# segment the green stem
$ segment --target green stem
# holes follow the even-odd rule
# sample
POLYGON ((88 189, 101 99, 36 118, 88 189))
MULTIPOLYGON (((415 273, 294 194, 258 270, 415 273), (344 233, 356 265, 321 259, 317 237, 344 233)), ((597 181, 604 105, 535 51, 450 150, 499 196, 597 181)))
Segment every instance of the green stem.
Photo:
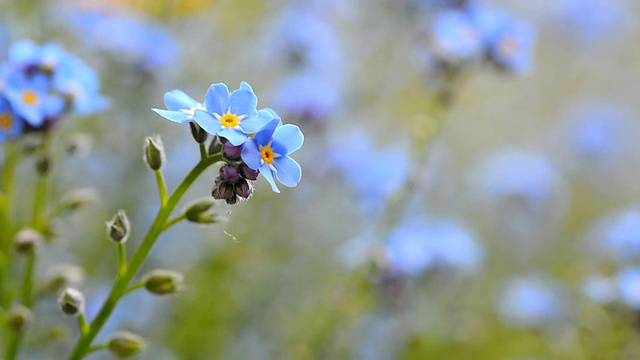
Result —
POLYGON ((167 229, 181 221, 185 219, 186 217, 186 213, 185 215, 184 213, 180 215, 166 222, 166 223, 164 226, 163 231, 167 230, 167 229))
POLYGON ((80 313, 77 317, 78 325, 81 332, 81 334, 86 334, 89 330, 89 328, 85 318, 84 313, 80 313))
POLYGON ((17 356, 21 343, 23 338, 21 333, 16 333, 15 331, 11 331, 10 333, 9 340, 9 344, 7 348, 6 360, 15 360, 17 356))
POLYGON ((161 207, 162 207, 166 204, 168 195, 167 194, 166 184, 161 170, 155 170, 155 175, 159 193, 161 203, 161 207))
POLYGON ((34 206, 32 218, 32 227, 37 230, 40 231, 44 230, 44 226, 42 218, 42 215, 46 206, 47 192, 47 184, 48 176, 45 174, 40 174, 37 180, 36 191, 34 201, 34 206))
POLYGON ((207 150, 204 144, 205 143, 200 143, 199 146, 200 154, 201 158, 201 162, 202 161, 207 158, 207 150))
POLYGON ((10 297, 8 293, 9 276, 8 271, 10 259, 9 252, 10 254, 13 229, 13 208, 15 176, 15 171, 18 161, 18 153, 13 142, 9 141, 5 145, 5 163, 2 172, 2 187, 3 200, 0 209, 0 307, 8 308, 10 304, 10 297))
POLYGON ((91 347, 87 350, 86 354, 90 353, 108 348, 108 344, 106 343, 102 343, 104 344, 99 344, 91 347))
POLYGON ((135 284, 129 287, 125 290, 125 294, 129 294, 128 293, 143 287, 145 286, 145 284, 144 282, 140 282, 140 283, 135 284))
POLYGON ((126 247, 124 242, 119 242, 117 245, 117 254, 118 272, 118 276, 121 277, 125 273, 127 268, 126 247))
POLYGON ((32 294, 33 296, 33 290, 35 267, 36 259, 35 252, 30 252, 26 257, 26 270, 24 275, 22 293, 22 303, 28 308, 32 308, 34 300, 32 294))
POLYGON ((211 165, 221 160, 221 156, 209 157, 199 162, 191 171, 168 199, 165 205, 160 208, 155 219, 141 243, 129 262, 127 269, 123 276, 119 276, 116 280, 111 291, 97 315, 90 325, 88 334, 82 334, 69 357, 70 360, 75 360, 82 359, 87 352, 92 342, 106 322, 120 299, 127 291, 129 283, 136 274, 146 259, 157 238, 163 231, 167 220, 177 204, 194 181, 199 177, 201 173, 211 165))

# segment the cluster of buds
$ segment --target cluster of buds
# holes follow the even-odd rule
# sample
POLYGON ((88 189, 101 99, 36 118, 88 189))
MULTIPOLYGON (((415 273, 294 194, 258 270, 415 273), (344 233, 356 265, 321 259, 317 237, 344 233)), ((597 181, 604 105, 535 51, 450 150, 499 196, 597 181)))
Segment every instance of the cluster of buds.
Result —
POLYGON ((223 200, 228 204, 232 205, 242 200, 248 199, 253 194, 253 181, 257 180, 259 172, 250 168, 242 161, 241 154, 243 146, 233 146, 230 142, 226 141, 221 147, 219 151, 221 151, 226 164, 220 168, 218 176, 214 180, 214 186, 212 190, 212 196, 214 199, 223 200))

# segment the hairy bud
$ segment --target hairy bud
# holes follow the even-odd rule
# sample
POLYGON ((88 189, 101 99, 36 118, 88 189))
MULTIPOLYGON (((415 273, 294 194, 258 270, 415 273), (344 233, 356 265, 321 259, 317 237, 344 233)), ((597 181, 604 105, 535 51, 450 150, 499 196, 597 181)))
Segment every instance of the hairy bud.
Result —
POLYGON ((79 290, 72 288, 68 288, 64 290, 58 299, 58 303, 62 312, 67 315, 72 316, 76 316, 84 312, 85 303, 85 299, 83 294, 79 290))
POLYGON ((63 195, 60 202, 60 206, 63 210, 68 211, 74 211, 79 209, 91 203, 95 202, 98 198, 98 194, 95 188, 82 188, 78 189, 72 190, 63 195))
POLYGON ((24 306, 20 305, 15 305, 5 316, 8 327, 15 332, 20 333, 24 332, 31 324, 33 321, 33 314, 30 309, 24 306))
POLYGON ((165 162, 165 152, 163 144, 161 139, 159 135, 152 136, 146 137, 145 141, 144 150, 144 159, 147 164, 152 170, 156 171, 161 169, 165 162))
POLYGON ((182 288, 183 278, 182 274, 173 271, 165 270, 154 270, 149 273, 143 278, 143 282, 147 290, 153 294, 160 295, 175 294, 182 288))
POLYGON ((184 212, 187 220, 191 222, 203 224, 211 224, 217 222, 217 212, 212 211, 216 204, 213 200, 206 198, 198 199, 193 201, 187 205, 184 212))
POLYGON ((124 331, 120 331, 111 335, 107 343, 107 347, 110 352, 115 355, 122 358, 127 358, 135 355, 146 348, 146 344, 142 338, 142 337, 132 333, 124 331))
POLYGON ((131 227, 130 222, 124 210, 118 210, 116 214, 112 220, 106 223, 107 227, 107 234, 110 239, 117 243, 122 243, 127 241, 130 234, 131 227))
POLYGON ((208 134, 205 130, 198 125, 195 121, 190 121, 189 124, 192 136, 197 143, 203 143, 207 140, 208 134))
POLYGON ((35 230, 30 228, 26 228, 21 230, 15 235, 14 242, 14 246, 17 252, 21 254, 29 254, 34 252, 37 246, 43 242, 44 238, 42 234, 35 230))

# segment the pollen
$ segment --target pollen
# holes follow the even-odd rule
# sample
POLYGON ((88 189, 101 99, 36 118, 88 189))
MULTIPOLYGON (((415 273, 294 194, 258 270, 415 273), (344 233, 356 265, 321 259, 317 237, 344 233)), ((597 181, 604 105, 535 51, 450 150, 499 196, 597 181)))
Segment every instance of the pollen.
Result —
POLYGON ((22 100, 28 105, 34 106, 35 104, 36 106, 39 101, 39 96, 35 91, 31 90, 24 90, 22 93, 22 100))
POLYGON ((4 111, 6 112, 0 112, 0 129, 5 129, 11 127, 13 123, 12 115, 8 112, 4 111))
POLYGON ((261 151, 261 157, 264 162, 268 164, 272 163, 275 157, 275 155, 273 151, 269 145, 266 146, 261 148, 260 153, 261 151))
POLYGON ((221 124, 223 127, 232 128, 236 127, 239 124, 240 120, 236 115, 229 113, 222 115, 219 120, 221 124))

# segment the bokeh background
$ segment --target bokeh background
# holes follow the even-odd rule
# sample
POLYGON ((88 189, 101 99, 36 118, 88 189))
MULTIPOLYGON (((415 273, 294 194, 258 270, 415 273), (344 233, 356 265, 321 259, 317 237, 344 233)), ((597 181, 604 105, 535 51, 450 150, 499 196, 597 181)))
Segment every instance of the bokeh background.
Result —
MULTIPOLYGON (((144 136, 160 133, 167 151, 166 178, 172 189, 200 158, 188 128, 165 120, 149 109, 164 108, 162 97, 167 90, 182 89, 200 102, 210 84, 224 82, 234 89, 244 80, 253 86, 261 107, 269 107, 305 132, 305 145, 293 156, 304 169, 301 184, 276 195, 261 178, 251 200, 232 206, 218 205, 225 222, 210 227, 177 224, 160 238, 142 272, 160 267, 185 273, 185 291, 165 299, 140 291, 125 297, 99 338, 122 328, 144 335, 150 344, 140 359, 634 359, 640 357, 640 246, 640 108, 638 85, 640 79, 639 4, 631 0, 454 1, 416 0, 118 0, 104 1, 4 0, 0 6, 0 53, 4 59, 11 43, 23 39, 61 44, 98 71, 109 109, 88 118, 69 119, 56 130, 55 143, 60 150, 72 142, 88 145, 82 155, 60 159, 55 165, 53 197, 75 188, 95 188, 101 196, 88 210, 55 223, 59 241, 46 245, 37 275, 45 279, 58 264, 67 263, 83 267, 85 281, 78 285, 87 297, 89 318, 98 310, 114 279, 116 253, 105 237, 104 224, 117 209, 126 209, 133 223, 132 248, 141 240, 158 207, 154 176, 141 161, 144 136), (529 44, 511 50, 522 55, 524 65, 510 69, 467 53, 474 34, 448 28, 439 36, 437 24, 442 13, 474 11, 471 7, 502 10, 529 29, 529 44), (455 49, 444 58, 462 69, 442 103, 443 76, 435 58, 455 49), (436 36, 462 41, 462 49, 446 47, 436 36)), ((31 332, 27 358, 62 358, 76 341, 75 321, 60 316, 53 296, 36 304, 39 331, 31 332), (44 341, 50 328, 68 328, 68 336, 44 341)), ((189 192, 184 201, 210 195, 214 167, 189 192)), ((19 194, 31 194, 32 163, 20 167, 19 194)), ((105 353, 94 353, 88 359, 110 358, 105 353)))

